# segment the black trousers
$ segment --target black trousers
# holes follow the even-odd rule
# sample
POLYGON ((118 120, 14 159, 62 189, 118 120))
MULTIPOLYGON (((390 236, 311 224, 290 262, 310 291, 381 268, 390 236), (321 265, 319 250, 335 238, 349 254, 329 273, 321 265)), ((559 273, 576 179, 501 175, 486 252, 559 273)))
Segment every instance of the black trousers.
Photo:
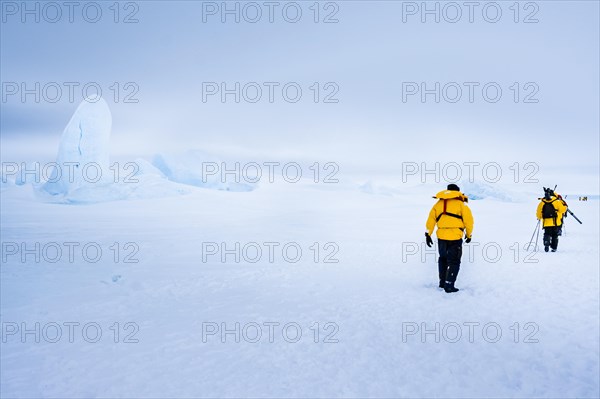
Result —
POLYGON ((544 237, 543 235, 544 246, 550 246, 551 248, 556 250, 558 245, 558 236, 560 229, 561 226, 549 226, 544 228, 544 237))
POLYGON ((448 281, 454 283, 459 272, 462 253, 462 245, 463 241, 462 239, 456 240, 446 240, 438 239, 439 261, 438 259, 439 279, 443 281, 448 281))

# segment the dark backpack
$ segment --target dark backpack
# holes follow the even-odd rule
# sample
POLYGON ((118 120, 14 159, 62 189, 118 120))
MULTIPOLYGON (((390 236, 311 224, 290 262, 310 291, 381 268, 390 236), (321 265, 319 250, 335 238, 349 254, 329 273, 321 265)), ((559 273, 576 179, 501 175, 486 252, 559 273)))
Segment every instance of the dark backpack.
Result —
POLYGON ((553 204, 554 200, 550 202, 544 202, 544 204, 542 208, 542 217, 545 219, 554 219, 557 217, 557 213, 556 209, 553 204))

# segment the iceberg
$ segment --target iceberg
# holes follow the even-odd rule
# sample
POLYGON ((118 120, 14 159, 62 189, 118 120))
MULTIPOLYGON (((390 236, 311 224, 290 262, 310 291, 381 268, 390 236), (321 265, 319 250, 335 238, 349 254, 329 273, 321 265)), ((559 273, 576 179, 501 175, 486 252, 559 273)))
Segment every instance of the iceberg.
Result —
POLYGON ((254 191, 258 184, 248 182, 241 179, 229 176, 224 176, 220 173, 214 174, 208 174, 205 170, 208 164, 212 165, 216 165, 222 170, 224 169, 222 161, 215 156, 199 150, 189 150, 184 153, 175 155, 171 154, 156 154, 152 160, 152 165, 164 175, 169 181, 201 188, 225 191, 242 192, 254 191))
MULTIPOLYGON (((121 200, 153 198, 191 194, 197 187, 218 190, 239 192, 252 191, 257 185, 240 181, 229 181, 216 175, 204 176, 203 169, 204 163, 218 164, 219 160, 215 157, 201 151, 189 150, 183 154, 173 155, 156 155, 151 162, 140 158, 134 162, 136 169, 134 174, 128 178, 115 180, 114 165, 110 165, 110 141, 112 122, 112 116, 107 103, 102 97, 88 97, 78 107, 65 128, 61 137, 55 163, 47 165, 51 171, 46 181, 33 185, 36 193, 42 201, 76 204, 85 204, 121 200)), ((7 181, 1 186, 3 190, 12 184, 23 185, 29 181, 7 181)))
POLYGON ((61 139, 54 169, 47 182, 42 186, 42 190, 52 195, 66 195, 78 189, 95 185, 100 185, 110 180, 109 163, 109 149, 112 118, 110 110, 105 100, 97 95, 86 99, 79 105, 63 132, 61 139))
POLYGON ((472 200, 492 199, 503 202, 518 202, 523 200, 528 197, 522 193, 511 192, 508 188, 494 184, 486 183, 479 181, 462 181, 458 183, 462 191, 472 200))

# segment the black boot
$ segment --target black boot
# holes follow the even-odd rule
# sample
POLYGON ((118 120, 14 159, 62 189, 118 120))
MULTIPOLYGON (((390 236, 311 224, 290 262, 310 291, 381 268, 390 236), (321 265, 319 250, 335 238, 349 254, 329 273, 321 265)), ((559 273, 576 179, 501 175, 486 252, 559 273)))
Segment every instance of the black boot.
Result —
POLYGON ((459 290, 459 289, 454 287, 454 282, 452 282, 446 281, 445 284, 444 289, 446 293, 451 293, 458 292, 459 290))
POLYGON ((441 279, 439 281, 439 288, 444 288, 445 286, 445 281, 441 279))
POLYGON ((549 251, 549 246, 547 245, 544 246, 544 251, 547 252, 549 251))

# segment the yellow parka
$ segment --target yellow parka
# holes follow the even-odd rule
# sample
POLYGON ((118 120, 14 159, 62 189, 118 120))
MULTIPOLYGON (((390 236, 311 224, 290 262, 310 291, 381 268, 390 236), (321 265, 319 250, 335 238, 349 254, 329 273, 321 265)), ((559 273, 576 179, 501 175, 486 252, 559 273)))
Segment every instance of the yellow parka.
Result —
POLYGON ((562 219, 564 214, 567 210, 567 208, 562 200, 554 196, 553 195, 549 201, 544 198, 542 198, 537 208, 536 215, 538 220, 543 219, 543 227, 562 226, 562 219), (545 203, 550 203, 553 205, 557 212, 556 218, 542 218, 542 209, 545 203))
POLYGON ((432 235, 436 223, 438 228, 436 234, 439 239, 448 240, 457 240, 462 239, 466 229, 466 238, 471 238, 474 221, 470 208, 466 204, 468 198, 463 194, 458 191, 450 190, 445 190, 438 193, 434 198, 440 199, 432 208, 426 223, 427 232, 432 235))

